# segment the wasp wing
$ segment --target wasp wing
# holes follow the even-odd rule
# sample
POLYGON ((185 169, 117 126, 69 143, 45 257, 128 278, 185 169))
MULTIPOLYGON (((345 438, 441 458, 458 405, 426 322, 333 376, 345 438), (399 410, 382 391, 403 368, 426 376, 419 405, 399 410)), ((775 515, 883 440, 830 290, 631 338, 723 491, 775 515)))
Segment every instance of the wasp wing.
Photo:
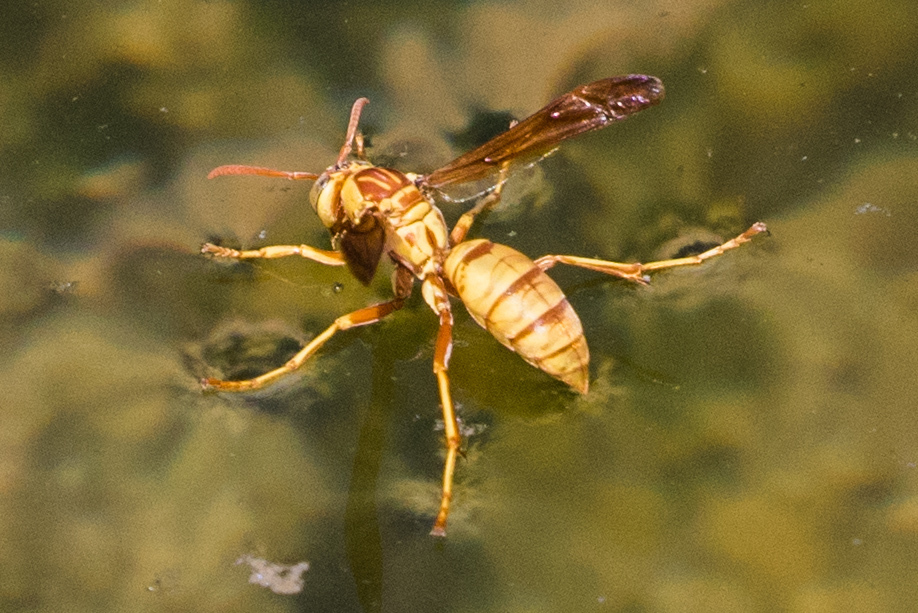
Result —
POLYGON ((562 141, 585 132, 599 129, 660 102, 664 95, 663 83, 655 77, 643 75, 628 75, 599 80, 579 87, 551 102, 546 106, 501 134, 423 178, 423 183, 438 190, 455 184, 491 181, 479 193, 498 183, 501 171, 517 164, 525 165, 534 163, 552 151, 562 141))

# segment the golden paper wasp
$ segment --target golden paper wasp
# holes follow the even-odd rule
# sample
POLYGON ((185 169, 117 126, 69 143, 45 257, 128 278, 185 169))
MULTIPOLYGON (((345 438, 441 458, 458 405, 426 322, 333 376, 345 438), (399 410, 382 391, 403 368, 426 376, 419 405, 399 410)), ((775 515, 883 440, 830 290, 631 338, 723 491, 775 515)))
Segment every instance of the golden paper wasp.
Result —
POLYGON ((649 263, 622 263, 565 255, 546 255, 534 260, 511 248, 485 239, 464 240, 476 216, 497 204, 511 167, 539 159, 569 137, 607 126, 662 101, 664 90, 661 80, 651 76, 630 75, 599 80, 573 89, 488 142, 425 176, 375 166, 366 159, 358 122, 367 98, 358 99, 353 105, 344 143, 334 164, 320 174, 237 165, 219 166, 208 176, 255 175, 314 181, 309 201, 331 234, 331 251, 304 245, 275 245, 253 250, 237 250, 210 244, 203 245, 202 252, 220 258, 248 259, 299 256, 330 266, 347 265, 353 275, 365 285, 371 281, 384 255, 394 262, 393 299, 340 316, 282 366, 252 379, 239 381, 203 380, 204 389, 235 392, 258 389, 301 367, 336 332, 377 322, 402 307, 417 279, 424 299, 440 320, 433 359, 444 423, 447 448, 440 505, 431 534, 444 536, 452 495, 453 476, 461 440, 449 384, 448 369, 452 345, 451 295, 460 298, 475 321, 524 360, 584 394, 589 387, 589 353, 579 318, 558 286, 544 271, 559 263, 586 268, 639 283, 647 283, 647 272, 700 263, 746 242, 767 228, 759 222, 737 237, 699 255, 649 263), (433 198, 448 186, 478 181, 490 185, 478 202, 449 230, 433 198))

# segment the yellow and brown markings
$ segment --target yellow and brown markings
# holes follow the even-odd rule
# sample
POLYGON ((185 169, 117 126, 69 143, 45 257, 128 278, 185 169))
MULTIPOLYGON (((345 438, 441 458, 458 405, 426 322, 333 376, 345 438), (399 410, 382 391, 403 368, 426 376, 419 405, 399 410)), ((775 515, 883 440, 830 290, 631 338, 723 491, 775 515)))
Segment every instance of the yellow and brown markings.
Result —
POLYGON ((407 266, 421 279, 436 271, 443 254, 448 246, 448 230, 441 211, 428 201, 412 182, 408 182, 392 195, 380 201, 376 207, 383 215, 390 229, 389 241, 387 247, 388 252, 393 258, 407 266))
POLYGON ((588 390, 588 350, 579 318, 556 283, 527 257, 512 248, 481 239, 461 243, 454 247, 444 263, 444 273, 474 319, 500 342, 515 351, 525 360, 583 393, 588 390))
POLYGON ((423 219, 434 206, 424 196, 415 185, 409 184, 394 192, 391 196, 380 201, 378 205, 379 209, 387 215, 393 226, 411 223, 423 219))
POLYGON ((514 168, 533 163, 570 137, 601 128, 660 102, 665 92, 658 78, 644 75, 625 75, 587 83, 561 96, 491 140, 425 176, 377 167, 367 161, 357 123, 368 99, 357 99, 352 108, 344 143, 335 162, 321 174, 237 165, 219 166, 208 176, 249 175, 316 181, 309 198, 324 225, 331 231, 334 252, 301 245, 277 245, 241 251, 205 243, 201 250, 215 257, 245 259, 299 256, 327 265, 346 264, 355 278, 369 285, 384 254, 394 261, 393 299, 342 315, 279 368, 244 381, 203 380, 204 389, 223 391, 256 390, 299 368, 339 331, 376 322, 402 307, 416 278, 421 280, 422 296, 440 320, 433 357, 447 446, 439 509, 431 534, 444 536, 453 493, 453 475, 461 450, 461 437, 448 375, 453 323, 449 294, 459 295, 474 320, 524 360, 582 393, 587 393, 589 352, 580 321, 559 287, 544 272, 556 264, 576 266, 644 285, 650 272, 698 264, 739 246, 768 229, 759 222, 735 238, 698 255, 647 263, 622 263, 570 255, 544 255, 534 261, 514 249, 484 240, 464 240, 477 216, 500 202, 502 185, 514 168), (432 198, 438 193, 448 200, 450 186, 474 183, 479 201, 461 215, 450 232, 432 198))
POLYGON ((325 227, 333 230, 336 226, 344 221, 342 206, 341 190, 347 178, 346 171, 340 171, 328 175, 324 182, 315 184, 310 194, 310 200, 315 211, 325 227))
POLYGON ((405 174, 397 171, 374 166, 361 169, 352 175, 352 179, 356 185, 363 200, 378 203, 385 199, 390 197, 399 190, 408 185, 413 185, 405 174))

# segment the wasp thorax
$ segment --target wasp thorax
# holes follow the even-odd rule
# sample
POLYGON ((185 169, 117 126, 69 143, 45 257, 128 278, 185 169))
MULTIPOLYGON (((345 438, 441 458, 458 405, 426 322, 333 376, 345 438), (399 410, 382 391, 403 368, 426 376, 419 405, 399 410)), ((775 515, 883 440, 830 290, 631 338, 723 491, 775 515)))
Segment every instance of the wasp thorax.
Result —
POLYGON ((391 199, 407 187, 414 185, 405 174, 394 170, 379 167, 369 166, 352 172, 343 186, 341 192, 341 198, 345 213, 352 223, 357 224, 369 209, 382 209, 392 205, 391 199))

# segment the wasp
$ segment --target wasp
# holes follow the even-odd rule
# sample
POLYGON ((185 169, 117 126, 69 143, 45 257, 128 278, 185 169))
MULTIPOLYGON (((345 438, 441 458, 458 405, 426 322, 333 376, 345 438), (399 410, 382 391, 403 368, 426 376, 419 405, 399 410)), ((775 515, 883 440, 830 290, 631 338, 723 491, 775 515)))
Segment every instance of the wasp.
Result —
POLYGON ((581 322, 559 286, 545 272, 557 263, 585 268, 641 284, 649 282, 649 272, 686 265, 696 265, 743 244, 767 228, 758 222, 737 237, 698 255, 648 263, 621 263, 569 255, 546 255, 533 260, 513 248, 484 239, 465 240, 476 216, 498 204, 505 180, 516 165, 535 162, 570 137, 604 127, 661 102, 665 94, 662 82, 653 76, 631 75, 600 79, 570 91, 486 143, 425 176, 376 166, 366 158, 358 123, 367 98, 359 98, 352 107, 344 143, 335 162, 320 174, 238 165, 219 166, 207 176, 250 175, 314 181, 309 202, 331 235, 332 250, 320 249, 307 245, 274 245, 252 250, 239 250, 206 243, 200 251, 215 257, 241 260, 298 256, 329 266, 347 266, 357 280, 369 285, 383 256, 394 262, 392 299, 342 315, 280 367, 248 380, 228 381, 210 378, 201 381, 206 391, 239 392, 258 389, 299 368, 338 332, 380 321, 403 306, 416 280, 420 281, 422 297, 440 320, 432 358, 445 430, 446 450, 439 509, 430 534, 444 537, 453 493, 453 476, 462 443, 448 377, 453 320, 450 297, 458 297, 477 323, 527 362, 585 395, 589 386, 589 353, 581 322), (463 213, 450 231, 434 200, 453 185, 479 182, 487 185, 472 208, 463 213))

